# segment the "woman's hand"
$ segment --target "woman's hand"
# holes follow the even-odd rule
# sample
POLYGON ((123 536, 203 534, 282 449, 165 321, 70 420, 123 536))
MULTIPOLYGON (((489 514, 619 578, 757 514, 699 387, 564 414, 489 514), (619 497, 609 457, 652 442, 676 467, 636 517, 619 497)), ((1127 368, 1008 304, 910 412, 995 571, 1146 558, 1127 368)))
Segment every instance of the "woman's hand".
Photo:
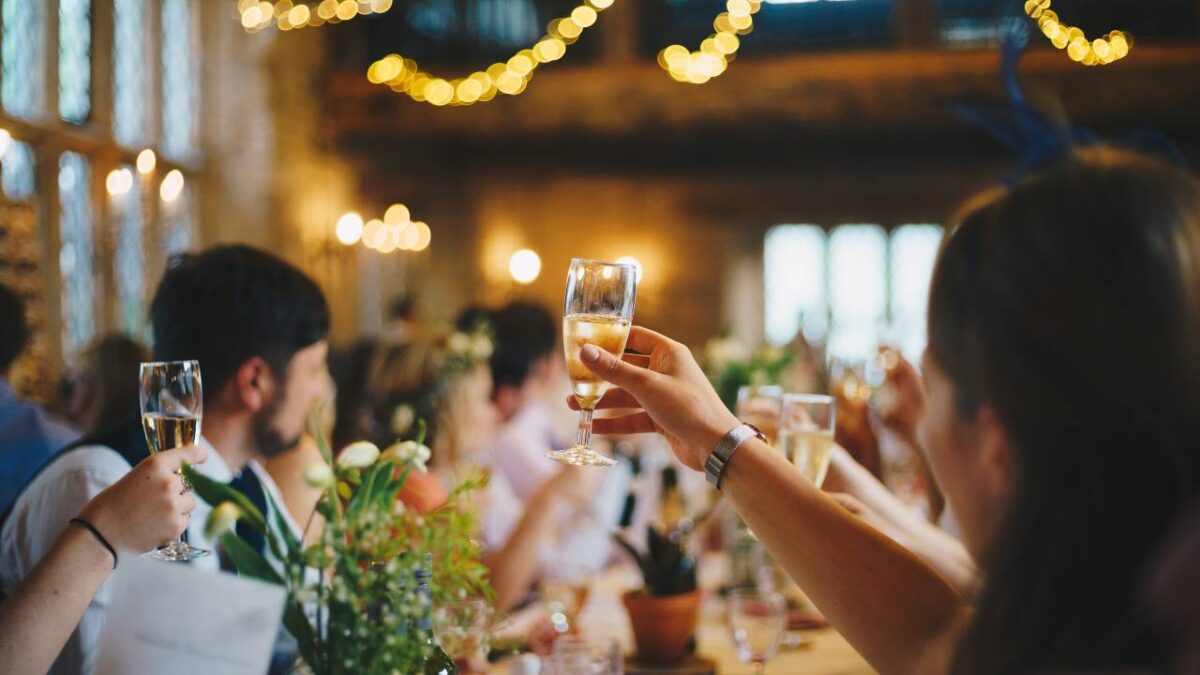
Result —
POLYGON ((189 513, 197 506, 191 491, 185 492, 182 477, 177 473, 183 463, 198 464, 206 460, 206 452, 201 446, 188 446, 155 454, 145 459, 118 481, 94 497, 84 508, 80 516, 93 524, 110 542, 118 550, 146 551, 169 542, 187 527, 189 513))
MULTIPOLYGON (((699 471, 718 442, 740 422, 724 405, 688 349, 683 345, 648 329, 634 325, 629 336, 628 347, 640 353, 620 359, 594 345, 585 345, 580 352, 581 361, 593 372, 618 387, 607 392, 598 404, 597 409, 618 409, 628 411, 623 416, 594 420, 594 431, 598 434, 629 434, 658 432, 665 436, 675 453, 684 464, 699 471)), ((570 404, 577 410, 577 404, 572 397, 570 404)))

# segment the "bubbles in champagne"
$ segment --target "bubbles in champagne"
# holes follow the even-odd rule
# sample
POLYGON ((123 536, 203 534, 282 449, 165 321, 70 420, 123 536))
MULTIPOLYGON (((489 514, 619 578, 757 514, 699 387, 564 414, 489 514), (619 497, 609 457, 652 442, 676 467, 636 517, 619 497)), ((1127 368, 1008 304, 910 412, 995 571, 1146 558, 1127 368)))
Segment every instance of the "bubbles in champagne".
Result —
POLYGON ((593 408, 607 387, 607 383, 592 373, 580 359, 580 351, 585 344, 591 344, 618 356, 623 354, 630 329, 630 323, 618 317, 594 315, 572 314, 564 317, 564 345, 569 376, 572 382, 573 391, 581 407, 586 408, 593 408))

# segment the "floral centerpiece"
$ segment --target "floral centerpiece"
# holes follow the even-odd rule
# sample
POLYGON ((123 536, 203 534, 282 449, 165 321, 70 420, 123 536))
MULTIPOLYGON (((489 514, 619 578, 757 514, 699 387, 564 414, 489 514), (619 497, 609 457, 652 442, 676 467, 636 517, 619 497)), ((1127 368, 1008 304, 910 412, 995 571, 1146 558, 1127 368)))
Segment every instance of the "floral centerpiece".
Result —
POLYGON ((454 673, 454 666, 434 641, 430 619, 433 607, 470 597, 492 597, 477 543, 472 540, 478 520, 469 495, 483 486, 484 478, 472 477, 455 487, 447 503, 424 516, 404 508, 398 496, 411 471, 425 471, 430 452, 424 444, 423 421, 416 440, 399 442, 382 451, 367 441, 350 444, 335 460, 327 444, 319 442, 324 461, 307 468, 304 480, 323 491, 315 511, 326 521, 318 541, 307 545, 292 533, 274 506, 272 523, 242 493, 190 470, 187 474, 199 496, 216 505, 207 524, 211 535, 218 536, 224 552, 243 575, 286 587, 288 594, 283 623, 296 642, 305 668, 316 675, 351 673, 454 673), (240 519, 264 536, 274 563, 237 536, 232 527, 240 519))
POLYGON ((723 401, 730 410, 736 412, 738 390, 744 386, 781 385, 786 391, 813 392, 826 391, 828 378, 824 348, 821 344, 810 343, 800 331, 786 345, 778 346, 766 344, 754 349, 727 333, 708 340, 700 356, 700 362, 706 374, 723 401))

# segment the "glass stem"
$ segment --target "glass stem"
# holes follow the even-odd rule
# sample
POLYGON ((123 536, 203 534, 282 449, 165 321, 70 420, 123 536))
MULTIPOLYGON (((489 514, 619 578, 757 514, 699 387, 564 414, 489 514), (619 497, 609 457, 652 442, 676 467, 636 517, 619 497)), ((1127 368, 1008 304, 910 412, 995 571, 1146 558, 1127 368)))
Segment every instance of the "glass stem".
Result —
POLYGON ((585 448, 590 449, 590 445, 592 433, 593 409, 581 409, 576 442, 576 447, 585 448))

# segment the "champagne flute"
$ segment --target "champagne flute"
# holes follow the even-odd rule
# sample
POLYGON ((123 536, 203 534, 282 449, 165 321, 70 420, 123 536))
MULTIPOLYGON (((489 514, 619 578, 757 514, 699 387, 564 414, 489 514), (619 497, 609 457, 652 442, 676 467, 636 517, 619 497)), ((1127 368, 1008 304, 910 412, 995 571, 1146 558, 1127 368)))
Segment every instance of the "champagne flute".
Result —
POLYGON ((778 593, 762 593, 750 590, 735 590, 730 595, 728 617, 729 627, 739 660, 750 665, 753 673, 761 673, 765 668, 765 664, 775 656, 787 626, 787 611, 785 599, 778 593))
POLYGON ((779 424, 783 394, 782 387, 775 385, 745 385, 738 389, 737 415, 741 420, 754 426, 766 436, 768 444, 775 446, 778 440, 779 424))
POLYGON ((804 394, 786 394, 783 399, 780 423, 780 445, 785 455, 807 478, 820 488, 827 473, 832 453, 835 422, 835 401, 831 396, 804 394))
MULTIPOLYGON (((198 443, 203 410, 201 373, 199 363, 194 361, 152 362, 142 363, 140 369, 140 398, 143 428, 151 454, 198 443)), ((180 536, 168 545, 146 554, 149 558, 173 562, 184 562, 209 555, 209 551, 191 547, 180 536)), ((184 480, 184 490, 191 489, 184 480)))
POLYGON ((615 460, 593 451, 590 446, 594 408, 609 384, 590 371, 580 358, 580 351, 584 345, 590 344, 603 349, 619 358, 623 355, 633 317, 636 292, 636 267, 631 264, 609 263, 573 258, 568 275, 564 311, 564 348, 573 391, 580 408, 580 419, 575 447, 547 452, 547 457, 567 464, 610 467, 616 464, 615 460))

